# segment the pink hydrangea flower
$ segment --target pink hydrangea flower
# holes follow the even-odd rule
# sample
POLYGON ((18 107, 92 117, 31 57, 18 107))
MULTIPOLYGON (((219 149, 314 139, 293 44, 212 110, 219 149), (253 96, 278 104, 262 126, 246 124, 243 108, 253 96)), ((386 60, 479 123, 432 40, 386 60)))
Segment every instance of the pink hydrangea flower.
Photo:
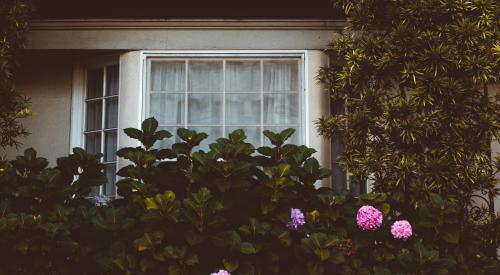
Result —
POLYGON ((292 208, 291 211, 291 219, 287 226, 289 229, 296 230, 301 226, 305 224, 305 219, 304 215, 301 211, 300 209, 292 208))
POLYGON ((383 218, 383 214, 377 209, 372 206, 368 205, 364 205, 358 210, 357 215, 357 224, 360 229, 367 231, 374 231, 380 228, 382 224, 383 218))
POLYGON ((209 275, 231 275, 228 271, 224 270, 220 269, 222 270, 220 270, 216 273, 212 273, 209 275))
POLYGON ((406 220, 400 220, 395 222, 394 222, 391 227, 391 232, 394 238, 397 239, 406 240, 412 236, 412 228, 410 223, 406 220))

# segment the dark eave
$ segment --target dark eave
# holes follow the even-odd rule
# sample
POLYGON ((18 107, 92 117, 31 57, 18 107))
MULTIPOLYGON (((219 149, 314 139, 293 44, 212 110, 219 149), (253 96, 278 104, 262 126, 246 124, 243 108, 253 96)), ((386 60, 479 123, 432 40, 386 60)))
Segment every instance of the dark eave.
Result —
POLYGON ((333 8, 330 0, 137 0, 133 1, 121 0, 35 0, 37 19, 342 19, 341 12, 333 8))

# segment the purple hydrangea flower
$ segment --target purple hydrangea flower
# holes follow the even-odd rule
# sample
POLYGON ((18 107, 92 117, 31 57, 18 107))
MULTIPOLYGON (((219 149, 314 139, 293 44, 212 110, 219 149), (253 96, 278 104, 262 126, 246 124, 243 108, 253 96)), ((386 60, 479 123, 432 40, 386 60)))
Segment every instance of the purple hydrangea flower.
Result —
POLYGON ((209 275, 231 275, 228 271, 224 270, 220 269, 222 270, 220 270, 216 273, 212 273, 209 275))
POLYGON ((382 224, 383 218, 383 214, 377 209, 372 206, 368 205, 365 205, 360 208, 357 213, 357 224, 360 229, 367 231, 374 231, 380 228, 382 224))
POLYGON ((406 220, 400 220, 395 222, 394 222, 391 227, 391 232, 394 238, 397 239, 406 240, 412 236, 412 228, 410 223, 406 220))
POLYGON ((288 228, 292 230, 296 230, 301 226, 305 224, 305 218, 303 213, 302 213, 300 209, 292 208, 291 211, 291 219, 289 223, 287 225, 288 228))

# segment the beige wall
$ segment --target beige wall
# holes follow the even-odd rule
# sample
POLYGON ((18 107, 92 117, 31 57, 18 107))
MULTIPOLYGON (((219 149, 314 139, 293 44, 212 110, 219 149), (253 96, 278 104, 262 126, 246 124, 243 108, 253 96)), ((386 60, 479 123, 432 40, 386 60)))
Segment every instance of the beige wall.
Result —
POLYGON ((34 115, 22 121, 26 128, 32 134, 20 140, 24 144, 17 150, 14 148, 10 148, 4 151, 0 148, 0 155, 6 155, 11 159, 22 152, 25 148, 32 147, 36 149, 39 155, 47 158, 53 165, 57 157, 67 155, 69 146, 70 107, 72 75, 72 65, 64 58, 60 59, 52 57, 34 57, 24 63, 17 82, 17 87, 19 91, 29 97, 32 103, 32 110, 34 115))

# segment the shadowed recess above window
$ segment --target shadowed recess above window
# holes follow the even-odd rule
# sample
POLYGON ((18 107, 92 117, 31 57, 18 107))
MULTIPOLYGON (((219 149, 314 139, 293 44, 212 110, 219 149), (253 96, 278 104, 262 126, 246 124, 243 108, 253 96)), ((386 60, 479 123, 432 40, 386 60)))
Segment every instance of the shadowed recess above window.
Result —
POLYGON ((139 1, 107 0, 81 0, 77 1, 59 0, 35 0, 38 19, 338 19, 342 17, 342 12, 333 8, 330 0, 214 0, 143 0, 139 1))

